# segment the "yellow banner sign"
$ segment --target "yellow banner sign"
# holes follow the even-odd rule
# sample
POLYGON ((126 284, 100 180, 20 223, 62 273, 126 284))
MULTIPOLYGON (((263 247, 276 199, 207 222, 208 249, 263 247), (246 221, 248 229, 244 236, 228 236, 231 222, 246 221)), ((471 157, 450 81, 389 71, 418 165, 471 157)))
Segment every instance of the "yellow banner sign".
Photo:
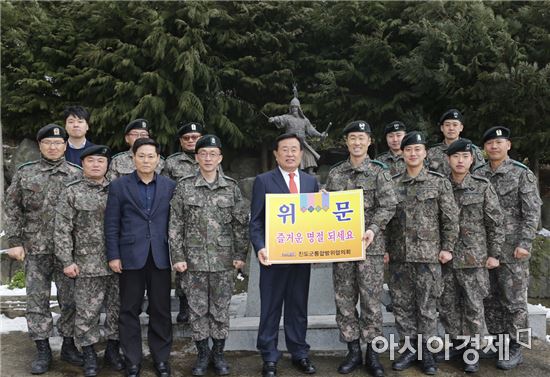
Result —
POLYGON ((362 189, 346 191, 322 193, 282 194, 266 194, 266 248, 269 261, 275 264, 286 263, 317 263, 365 260, 365 252, 362 240, 364 229, 364 218, 363 195, 362 189))

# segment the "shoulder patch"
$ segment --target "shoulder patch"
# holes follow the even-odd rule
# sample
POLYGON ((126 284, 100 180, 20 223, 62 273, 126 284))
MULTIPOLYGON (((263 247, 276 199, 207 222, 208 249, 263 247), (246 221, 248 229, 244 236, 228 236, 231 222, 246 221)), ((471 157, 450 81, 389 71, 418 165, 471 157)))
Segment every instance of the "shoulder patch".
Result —
POLYGON ((78 169, 79 170, 83 170, 82 167, 69 161, 66 161, 67 164, 78 169))
POLYGON ((434 175, 438 176, 442 178, 444 178, 446 177, 442 174, 441 173, 430 170, 428 170, 428 173, 434 175))
POLYGON ((526 170, 530 169, 525 165, 520 162, 515 160, 511 160, 513 165, 520 167, 526 170))
POLYGON ((389 169, 388 165, 387 165, 384 163, 378 160, 374 159, 375 160, 369 160, 370 163, 377 165, 386 170, 389 169))
POLYGON ((76 184, 82 181, 82 179, 79 179, 72 181, 66 184, 65 186, 68 187, 76 184))
POLYGON ((528 171, 527 174, 527 180, 532 183, 535 182, 536 178, 536 176, 530 171, 528 171))
POLYGON ((31 161, 20 164, 16 169, 17 170, 18 170, 26 166, 28 166, 36 164, 40 162, 40 160, 33 160, 35 161, 31 161))

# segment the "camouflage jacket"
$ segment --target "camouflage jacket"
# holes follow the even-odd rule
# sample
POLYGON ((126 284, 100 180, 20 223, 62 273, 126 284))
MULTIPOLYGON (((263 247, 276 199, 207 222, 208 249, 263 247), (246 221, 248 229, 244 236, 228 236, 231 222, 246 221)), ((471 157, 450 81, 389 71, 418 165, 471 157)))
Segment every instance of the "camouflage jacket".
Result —
POLYGON ((456 183, 451 180, 455 199, 460 211, 459 219, 460 225, 460 232, 458 241, 455 246, 451 263, 454 268, 484 267, 488 256, 499 258, 500 248, 504 240, 503 216, 495 189, 487 179, 468 174, 461 183, 456 183))
MULTIPOLYGON (((448 149, 448 145, 444 143, 440 143, 435 145, 428 149, 427 155, 426 159, 429 170, 438 172, 442 174, 446 177, 451 174, 451 170, 448 161, 448 157, 445 151, 448 149)), ((485 158, 484 160, 483 154, 479 147, 473 145, 473 148, 472 148, 474 160, 470 171, 472 171, 485 163, 485 158)))
MULTIPOLYGON (((114 155, 110 163, 109 168, 107 172, 106 177, 110 182, 119 177, 130 174, 135 170, 135 165, 133 159, 133 154, 131 150, 130 150, 114 155)), ((165 162, 163 157, 161 156, 158 166, 155 170, 159 175, 164 167, 165 162)))
POLYGON ((204 271, 213 272, 233 269, 233 260, 246 261, 248 246, 248 229, 249 211, 235 180, 226 176, 218 174, 216 181, 209 185, 198 171, 196 174, 185 177, 179 180, 173 197, 170 203, 169 241, 172 263, 186 261, 190 271, 204 271))
POLYGON ((518 260, 514 258, 513 254, 516 247, 520 247, 530 251, 540 218, 542 202, 540 196, 535 175, 524 165, 512 159, 506 159, 494 172, 488 163, 476 169, 474 173, 489 179, 497 193, 504 216, 504 224, 505 238, 500 254, 500 263, 515 263, 526 259, 518 260))
POLYGON ((393 188, 393 183, 386 166, 378 161, 367 158, 359 167, 355 168, 351 165, 349 159, 335 166, 330 170, 325 188, 328 191, 339 191, 357 189, 362 189, 364 194, 364 206, 365 226, 366 230, 370 229, 375 233, 375 238, 373 242, 367 249, 367 254, 378 255, 384 255, 384 241, 383 232, 387 224, 394 215, 397 202, 393 188))
POLYGON ((389 166, 390 173, 392 176, 405 171, 406 167, 404 160, 402 155, 395 155, 390 151, 386 151, 375 158, 388 166, 389 166))
POLYGON ((184 152, 181 152, 170 155, 165 161, 165 164, 162 170, 162 175, 166 176, 176 181, 178 181, 180 178, 195 174, 198 169, 198 164, 195 159, 193 155, 188 154, 184 152))
POLYGON ((31 162, 21 165, 16 172, 6 193, 4 210, 6 218, 5 224, 6 237, 8 241, 9 247, 23 246, 27 254, 53 254, 53 238, 55 218, 55 207, 60 199, 62 191, 67 183, 71 182, 81 177, 82 171, 80 167, 67 161, 63 158, 55 163, 44 159, 31 162))
POLYGON ((112 273, 108 266, 106 255, 104 237, 104 213, 106 205, 108 192, 108 180, 101 184, 86 178, 67 184, 56 208, 55 231, 54 235, 55 251, 56 256, 65 268, 75 262, 80 269, 80 277, 106 276, 112 273))
POLYGON ((451 184, 448 179, 438 173, 429 171, 424 167, 416 178, 411 178, 406 171, 393 177, 398 202, 395 215, 388 225, 386 234, 387 246, 391 261, 398 262, 409 262, 438 263, 438 257, 441 250, 453 251, 459 235, 458 208, 454 199, 451 184))

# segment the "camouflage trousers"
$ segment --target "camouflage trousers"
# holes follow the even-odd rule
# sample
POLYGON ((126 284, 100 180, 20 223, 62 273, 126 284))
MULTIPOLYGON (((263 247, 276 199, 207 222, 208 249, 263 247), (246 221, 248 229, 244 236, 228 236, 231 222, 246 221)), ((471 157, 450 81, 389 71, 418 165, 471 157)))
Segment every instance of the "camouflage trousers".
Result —
POLYGON ((52 336, 53 325, 53 321, 50 309, 50 302, 51 282, 54 280, 57 288, 57 299, 60 309, 60 316, 56 324, 60 336, 67 337, 72 337, 74 333, 75 310, 74 293, 74 280, 65 276, 62 271, 63 269, 60 263, 53 254, 40 254, 38 255, 27 255, 25 262, 26 286, 27 301, 26 310, 26 316, 29 335, 33 340, 41 340, 46 339, 52 336))
POLYGON ((175 272, 175 296, 180 297, 185 296, 184 286, 184 273, 175 272))
POLYGON ((452 339, 456 339, 460 335, 465 335, 474 336, 477 334, 482 337, 484 335, 485 325, 484 308, 483 301, 489 292, 489 281, 488 270, 485 268, 472 268, 454 269, 450 266, 442 266, 444 288, 439 303, 439 313, 441 322, 446 332, 452 339))
POLYGON ((421 333, 426 341, 429 337, 437 335, 437 301, 443 290, 443 284, 441 280, 441 265, 434 263, 391 262, 389 267, 390 277, 389 286, 397 329, 402 339, 406 337, 415 338, 421 333))
MULTIPOLYGON (((529 278, 529 261, 525 262, 502 264, 499 267, 489 271, 490 289, 489 296, 484 300, 485 310, 485 318, 487 325, 488 332, 491 334, 509 334, 511 339, 518 340, 517 335, 518 330, 528 328, 528 320, 527 297, 529 278)), ((526 332, 522 332, 519 340, 526 342, 528 337, 526 332)))
POLYGON ((189 311, 189 320, 192 333, 192 340, 199 341, 210 337, 214 339, 226 339, 229 331, 229 308, 234 285, 234 271, 208 272, 188 271, 184 273, 184 288, 188 299, 189 311))
POLYGON ((383 323, 380 298, 383 290, 384 266, 382 255, 367 256, 365 261, 333 263, 333 278, 336 308, 336 320, 340 333, 340 341, 349 342, 359 339, 370 343, 375 337, 383 335, 382 330, 383 323), (360 314, 357 310, 358 299, 360 304, 360 314))
POLYGON ((118 275, 107 275, 109 276, 87 277, 79 277, 75 279, 75 297, 76 307, 75 330, 75 341, 78 346, 86 346, 98 343, 100 339, 100 330, 99 321, 101 308, 105 307, 104 335, 106 339, 118 340, 118 324, 120 304, 119 289, 119 279, 118 275))

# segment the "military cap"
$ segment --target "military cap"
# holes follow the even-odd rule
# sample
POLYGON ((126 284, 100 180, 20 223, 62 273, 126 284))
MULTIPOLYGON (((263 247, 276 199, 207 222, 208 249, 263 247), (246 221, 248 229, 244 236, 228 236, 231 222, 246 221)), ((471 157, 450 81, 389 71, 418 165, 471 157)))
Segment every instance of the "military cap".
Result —
POLYGON ((450 144, 445 153, 450 156, 458 152, 468 152, 473 153, 473 144, 471 140, 464 138, 459 138, 459 139, 450 144))
POLYGON ((134 129, 142 129, 148 131, 149 131, 149 123, 147 120, 143 119, 136 119, 132 121, 125 127, 125 135, 129 132, 134 129))
POLYGON ((459 110, 455 109, 449 109, 440 117, 439 121, 439 125, 443 124, 445 120, 449 120, 449 119, 453 120, 457 120, 463 123, 463 117, 459 110))
POLYGON ((403 150, 406 146, 411 145, 418 144, 422 144, 426 145, 427 143, 425 137, 419 132, 415 131, 411 131, 405 135, 401 142, 400 149, 403 150))
POLYGON ((199 132, 197 133, 203 134, 204 130, 204 126, 202 124, 195 122, 191 122, 183 124, 183 122, 179 124, 181 125, 177 131, 177 136, 180 137, 185 134, 195 132, 199 132))
POLYGON ((45 138, 61 138, 65 140, 65 142, 68 138, 68 136, 64 128, 56 124, 48 124, 40 129, 37 133, 37 141, 41 142, 40 141, 45 138))
POLYGON ((485 131, 482 137, 482 142, 483 144, 490 140, 494 139, 499 138, 509 139, 510 135, 510 129, 507 128, 502 126, 497 126, 489 129, 485 131))
POLYGON ((92 156, 100 156, 107 157, 109 160, 111 156, 111 152, 110 148, 104 145, 94 145, 84 149, 81 154, 80 157, 81 160, 84 160, 85 157, 92 156))
POLYGON ((195 153, 196 153, 202 148, 216 147, 220 149, 221 151, 222 147, 221 141, 216 135, 208 134, 203 136, 199 139, 198 140, 195 145, 195 153))
POLYGON ((384 135, 387 135, 388 133, 400 131, 406 131, 406 126, 403 122, 399 121, 393 121, 385 126, 384 129, 384 135))
POLYGON ((361 120, 356 120, 358 121, 349 122, 351 123, 347 124, 343 131, 343 134, 346 135, 351 132, 364 132, 369 134, 371 133, 371 129, 369 124, 365 121, 361 120))

